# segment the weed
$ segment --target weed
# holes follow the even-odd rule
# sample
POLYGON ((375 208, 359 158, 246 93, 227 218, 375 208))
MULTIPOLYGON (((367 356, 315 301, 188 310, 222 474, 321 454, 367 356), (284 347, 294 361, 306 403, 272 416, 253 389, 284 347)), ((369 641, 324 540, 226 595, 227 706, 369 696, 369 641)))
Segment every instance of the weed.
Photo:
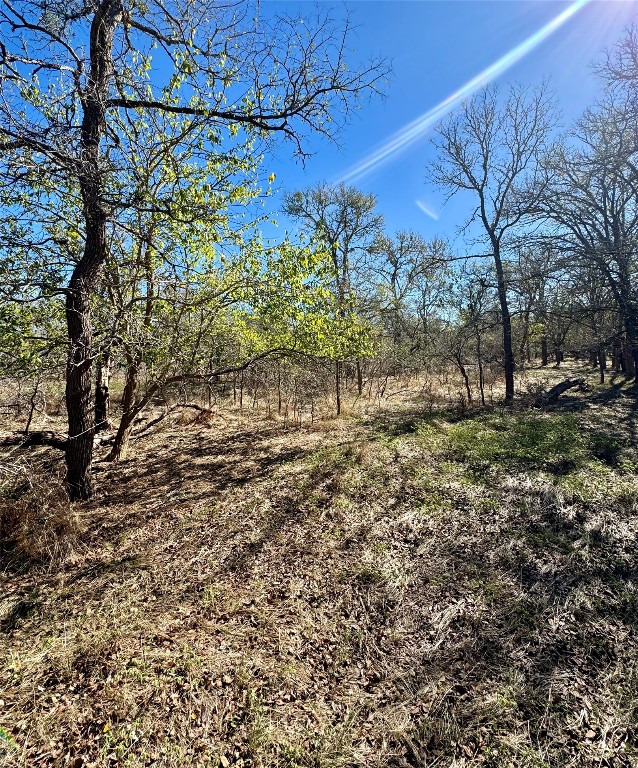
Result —
POLYGON ((281 759, 285 768, 300 768, 303 766, 307 765, 307 754, 302 747, 286 744, 279 744, 279 750, 281 759))
POLYGON ((573 547, 571 542, 558 532, 547 527, 534 530, 529 532, 527 537, 532 546, 543 551, 554 549, 562 553, 567 554, 571 552, 573 547))
POLYGON ((622 444, 617 438, 612 435, 600 432, 592 432, 590 436, 590 443, 592 452, 595 457, 611 465, 617 465, 619 461, 622 448, 622 444))
POLYGON ((17 759, 19 751, 17 743, 9 731, 0 725, 0 767, 9 766, 17 759))
POLYGON ((488 605, 492 605, 496 602, 501 600, 506 593, 507 589, 506 586, 501 583, 494 581, 488 581, 481 579, 470 579, 468 584, 472 589, 481 593, 488 605))
POLYGON ((438 516, 450 511, 452 507, 450 500, 445 497, 443 493, 434 490, 427 493, 427 494, 417 499, 418 510, 421 514, 433 517, 438 516))
POLYGON ((380 569, 368 564, 363 563, 355 566, 342 574, 342 581, 351 581, 363 586, 368 586, 378 584, 387 580, 386 574, 380 569))

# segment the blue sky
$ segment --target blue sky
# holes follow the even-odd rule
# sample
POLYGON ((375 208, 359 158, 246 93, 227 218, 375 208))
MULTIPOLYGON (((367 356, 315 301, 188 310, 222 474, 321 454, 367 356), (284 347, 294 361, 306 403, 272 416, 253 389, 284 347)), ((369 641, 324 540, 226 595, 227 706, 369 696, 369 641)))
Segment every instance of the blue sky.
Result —
MULTIPOLYGON (((577 0, 568 3, 543 0, 363 0, 345 3, 357 25, 354 59, 381 56, 391 61, 393 71, 384 100, 374 99, 364 105, 340 135, 337 145, 312 137, 306 146, 315 154, 303 167, 293 161, 284 146, 267 159, 266 167, 276 173, 281 191, 302 188, 322 181, 335 182, 385 144, 398 131, 455 93, 467 82, 565 12, 567 17, 560 27, 494 80, 505 88, 511 82, 533 86, 548 77, 566 126, 597 98, 599 86, 591 71, 591 62, 600 58, 603 49, 613 46, 628 25, 638 21, 638 0, 577 0)), ((426 165, 432 157, 431 131, 351 183, 377 196, 389 231, 412 227, 428 238, 438 234, 454 239, 459 226, 470 211, 468 198, 457 198, 444 205, 443 193, 425 183, 426 165), (435 219, 422 210, 423 206, 439 217, 435 219)), ((313 3, 261 0, 262 13, 292 12, 313 15, 313 3)), ((336 14, 341 13, 343 4, 334 4, 336 14)), ((281 216, 281 229, 290 226, 281 216)))

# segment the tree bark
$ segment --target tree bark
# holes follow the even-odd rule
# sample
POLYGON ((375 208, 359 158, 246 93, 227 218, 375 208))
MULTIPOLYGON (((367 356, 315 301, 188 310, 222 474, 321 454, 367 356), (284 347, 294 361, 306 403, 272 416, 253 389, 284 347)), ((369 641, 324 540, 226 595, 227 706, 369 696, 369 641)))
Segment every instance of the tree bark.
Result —
POLYGON ((486 406, 485 398, 484 383, 485 385, 484 369, 482 355, 482 340, 480 332, 477 331, 476 335, 477 347, 477 358, 479 377, 479 388, 482 406, 486 406))
POLYGON ((90 295, 78 273, 84 259, 76 267, 71 283, 72 288, 67 295, 66 316, 70 348, 66 376, 66 401, 69 437, 66 450, 67 484, 71 500, 82 500, 90 498, 93 492, 91 470, 94 430, 94 412, 92 406, 92 380, 90 295), (74 283, 80 287, 73 288, 74 283))
POLYGON ((518 351, 519 356, 519 360, 530 362, 529 333, 531 308, 528 305, 522 315, 523 332, 518 351))
POLYGON ((630 380, 636 376, 636 359, 635 354, 636 348, 632 343, 630 339, 626 338, 623 343, 623 353, 622 358, 624 363, 623 367, 623 371, 630 380))
POLYGON ((96 431, 104 430, 109 427, 110 395, 109 391, 110 375, 110 355, 107 354, 97 361, 96 376, 95 405, 95 417, 96 431))
POLYGON ((92 332, 90 302, 98 277, 100 268, 107 256, 107 242, 106 233, 107 211, 103 201, 103 180, 100 165, 100 144, 105 122, 105 105, 111 73, 111 58, 114 32, 122 16, 122 0, 104 0, 97 9, 92 21, 90 35, 90 57, 91 65, 83 101, 83 115, 81 129, 81 151, 79 181, 82 198, 86 233, 83 255, 73 271, 67 292, 66 312, 69 346, 66 376, 66 400, 69 434, 66 452, 67 486, 71 500, 89 499, 93 493, 91 470, 95 421, 92 397, 92 332))
POLYGON ((336 405, 336 415, 340 417, 341 411, 341 364, 338 360, 335 364, 335 383, 336 405))
POLYGON ((473 400, 469 377, 460 357, 456 355, 455 360, 458 368, 463 378, 467 396, 468 406, 470 406, 473 404, 473 400))
POLYGON ((615 373, 621 372, 623 363, 622 358, 622 342, 620 337, 616 337, 613 341, 612 353, 613 357, 613 368, 615 373))
POLYGON ((132 429, 135 418, 140 411, 136 407, 136 396, 138 380, 138 367, 133 364, 129 364, 127 368, 125 384, 122 402, 123 413, 118 427, 113 446, 107 458, 107 461, 118 461, 126 458, 132 429))
POLYGON ((541 340, 541 366, 548 366, 548 348, 547 337, 543 336, 541 340))
POLYGON ((505 378, 505 400, 507 404, 512 403, 514 396, 514 383, 515 363, 513 347, 511 317, 507 300, 507 290, 503 267, 500 255, 500 248, 498 243, 493 241, 495 267, 497 278, 497 288, 499 301, 501 312, 501 318, 503 341, 503 363, 505 378))
POLYGON ((65 436, 57 434, 49 430, 38 430, 31 432, 27 435, 20 433, 6 437, 0 441, 0 445, 5 446, 17 446, 24 448, 34 446, 48 446, 62 451, 66 450, 68 441, 65 436))
POLYGON ((605 373, 607 369, 607 363, 606 350, 604 346, 600 346, 598 353, 598 357, 600 369, 600 382, 601 384, 605 383, 605 373))
POLYGON ((625 320, 625 324, 627 335, 625 355, 626 371, 628 376, 638 382, 638 312, 633 304, 632 308, 627 308, 627 312, 625 320))

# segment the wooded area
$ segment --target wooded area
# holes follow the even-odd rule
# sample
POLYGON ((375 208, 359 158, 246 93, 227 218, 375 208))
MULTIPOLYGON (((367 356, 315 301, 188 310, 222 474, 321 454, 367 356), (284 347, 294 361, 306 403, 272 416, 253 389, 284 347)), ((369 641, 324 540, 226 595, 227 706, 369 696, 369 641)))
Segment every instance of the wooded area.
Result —
POLYGON ((390 88, 386 61, 350 62, 352 29, 322 10, 302 24, 286 15, 266 21, 248 3, 205 0, 163 2, 4 0, 0 3, 0 404, 3 429, 0 489, 0 572, 7 577, 0 635, 26 641, 36 613, 66 627, 65 604, 74 623, 94 590, 128 606, 107 636, 69 660, 43 650, 30 690, 17 663, 2 655, 8 694, 0 688, 0 766, 201 766, 635 765, 638 700, 635 669, 636 399, 638 371, 638 32, 633 28, 595 67, 606 94, 573 125, 562 125, 551 87, 486 87, 443 120, 432 134, 438 160, 423 171, 439 190, 473 199, 473 214, 461 225, 475 244, 460 253, 445 237, 426 238, 417 230, 389 232, 376 197, 344 183, 291 189, 267 169, 275 141, 303 159, 309 134, 334 139, 357 104, 390 88), (580 748, 551 677, 529 645, 499 678, 497 653, 514 654, 528 632, 557 670, 562 664, 541 626, 555 607, 556 629, 580 615, 567 642, 583 676, 580 748), (32 723, 28 702, 37 685, 64 735, 32 723), (150 674, 143 660, 147 645, 160 648, 161 682, 131 694, 132 679, 150 674), (319 703, 303 728, 281 712, 300 699, 305 685, 319 703), (275 200, 291 232, 275 240, 262 200, 275 200), (154 708, 170 708, 174 729, 158 736, 145 717, 154 708), (472 710, 468 691, 493 692, 490 720, 472 710), (73 696, 83 687, 104 700, 89 717, 73 696), (278 650, 275 628, 285 615, 294 630, 278 650), (426 635, 428 602, 448 599, 426 635), (592 708, 585 699, 599 683, 607 699, 592 708), (521 749, 506 740, 507 721, 515 721, 521 749), (205 656, 205 633, 215 638, 217 657, 205 656), (410 658, 428 657, 412 683, 410 658), (588 632, 603 644, 589 658, 588 632), (423 706, 430 672, 437 691, 423 706), (617 608, 613 618, 600 608, 607 599, 617 608), (119 622, 136 626, 136 645, 119 622), (120 679, 122 702, 107 685, 120 679), (557 733, 543 707, 563 723, 557 733), (575 608, 565 596, 582 588, 575 608), (455 551, 453 530, 468 549, 455 551), (296 557, 309 571, 295 574, 296 557), (505 630, 493 638, 484 625, 505 630))

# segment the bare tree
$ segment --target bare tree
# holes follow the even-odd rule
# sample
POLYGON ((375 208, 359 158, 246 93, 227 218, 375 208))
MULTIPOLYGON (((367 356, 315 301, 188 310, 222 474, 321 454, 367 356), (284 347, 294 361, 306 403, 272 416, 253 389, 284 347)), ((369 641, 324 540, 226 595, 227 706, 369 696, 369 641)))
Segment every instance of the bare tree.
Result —
POLYGON ((503 360, 507 402, 513 401, 515 364, 510 310, 508 304, 508 284, 504 262, 508 236, 530 211, 533 201, 519 195, 520 188, 536 174, 536 164, 545 146, 553 123, 548 93, 544 87, 531 91, 513 87, 502 104, 496 87, 490 87, 466 103, 438 128, 438 136, 433 140, 440 156, 430 169, 430 179, 445 188, 451 196, 465 190, 473 194, 478 203, 465 226, 479 222, 487 239, 495 267, 503 337, 503 360))
POLYGON ((628 91, 634 100, 634 106, 638 108, 638 58, 638 26, 632 25, 627 30, 625 35, 612 49, 608 51, 603 61, 594 66, 596 73, 611 91, 619 90, 628 91))
POLYGON ((544 159, 544 177, 541 183, 544 193, 537 201, 538 213, 553 224, 553 235, 557 244, 583 267, 595 268, 604 279, 618 307, 631 348, 630 373, 636 374, 638 363, 638 148, 634 112, 630 100, 611 97, 596 110, 589 110, 565 140, 555 145, 544 159))

